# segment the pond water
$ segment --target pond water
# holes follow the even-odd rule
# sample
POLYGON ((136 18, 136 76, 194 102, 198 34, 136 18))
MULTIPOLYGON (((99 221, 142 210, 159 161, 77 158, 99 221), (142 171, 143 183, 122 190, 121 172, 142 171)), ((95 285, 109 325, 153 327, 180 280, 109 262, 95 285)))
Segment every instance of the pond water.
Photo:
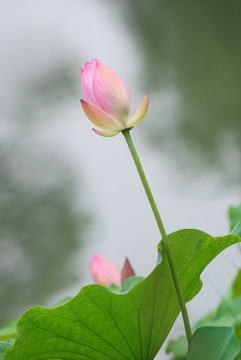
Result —
MULTIPOLYGON (((137 107, 148 89, 150 97, 150 106, 146 119, 131 132, 138 150, 168 233, 181 228, 197 228, 214 235, 223 235, 229 232, 226 213, 227 207, 240 203, 241 175, 241 111, 240 92, 241 88, 240 5, 236 2, 176 2, 152 0, 148 2, 138 0, 110 2, 89 0, 51 1, 43 0, 39 3, 12 0, 1 5, 1 31, 2 57, 0 151, 1 162, 0 179, 0 304, 0 325, 36 304, 50 305, 64 296, 76 294, 80 287, 91 282, 88 266, 93 253, 98 253, 121 266, 127 255, 138 275, 146 276, 156 264, 156 249, 160 236, 122 135, 112 138, 100 138, 91 131, 92 125, 84 115, 79 103, 81 92, 79 68, 92 58, 97 58, 114 70, 124 79, 132 94, 133 110, 137 107)), ((237 247, 233 247, 217 258, 202 275, 204 285, 200 295, 188 305, 192 323, 216 305, 240 266, 241 257, 237 247)), ((183 332, 180 318, 171 335, 175 336, 183 332)), ((168 358, 163 349, 156 358, 168 358)))

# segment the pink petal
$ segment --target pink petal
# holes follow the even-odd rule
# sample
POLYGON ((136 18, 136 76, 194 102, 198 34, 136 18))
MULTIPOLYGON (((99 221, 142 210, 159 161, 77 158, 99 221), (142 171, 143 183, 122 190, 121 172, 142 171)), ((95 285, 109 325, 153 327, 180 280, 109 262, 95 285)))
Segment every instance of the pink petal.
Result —
POLYGON ((116 131, 121 131, 123 128, 121 124, 115 119, 108 114, 100 108, 95 105, 85 101, 81 98, 81 104, 84 111, 86 115, 90 120, 95 125, 100 128, 105 130, 116 131))
POLYGON ((128 123, 128 127, 134 126, 141 122, 144 117, 145 116, 149 106, 149 96, 147 92, 146 95, 144 99, 140 105, 132 118, 128 123))
POLYGON ((126 124, 130 117, 131 103, 129 91, 122 79, 108 67, 101 63, 97 61, 96 66, 93 78, 93 92, 96 100, 100 107, 106 112, 120 121, 125 128, 126 124))
POLYGON ((98 104, 95 98, 93 91, 93 78, 96 67, 96 61, 94 60, 90 61, 92 62, 87 62, 85 65, 84 70, 82 69, 80 69, 81 75, 81 82, 83 97, 86 101, 96 105, 98 106, 98 104))
POLYGON ((92 129, 93 131, 99 135, 103 136, 104 137, 112 137, 117 135, 118 133, 119 135, 119 131, 115 131, 103 130, 92 129))
POLYGON ((120 279, 120 269, 114 265, 114 264, 98 255, 94 255, 92 259, 92 261, 90 265, 91 274, 94 282, 96 283, 107 287, 112 284, 116 285, 119 287, 121 286, 120 279))
POLYGON ((124 265, 121 271, 121 283, 126 279, 129 277, 135 276, 135 273, 127 257, 125 260, 125 261, 124 265))

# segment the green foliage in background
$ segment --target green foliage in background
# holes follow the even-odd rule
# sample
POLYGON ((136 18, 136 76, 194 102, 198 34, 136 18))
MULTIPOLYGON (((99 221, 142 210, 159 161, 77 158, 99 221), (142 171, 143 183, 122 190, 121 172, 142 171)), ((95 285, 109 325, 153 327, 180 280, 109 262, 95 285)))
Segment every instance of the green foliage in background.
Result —
POLYGON ((241 109, 240 95, 241 91, 241 73, 240 69, 241 57, 240 35, 241 31, 241 23, 240 19, 241 1, 225 1, 211 0, 194 1, 190 0, 182 1, 156 0, 126 0, 123 9, 126 19, 126 25, 135 37, 135 42, 140 45, 142 66, 140 81, 143 85, 144 90, 149 89, 152 94, 152 114, 147 115, 151 118, 152 127, 143 123, 145 133, 150 135, 150 145, 163 157, 163 151, 170 156, 175 164, 175 168, 179 166, 184 176, 187 170, 200 179, 203 175, 215 173, 215 183, 220 180, 230 188, 234 184, 240 188, 241 180, 241 123, 240 119, 241 109))
POLYGON ((5 341, 11 338, 15 338, 16 336, 16 326, 19 319, 14 319, 10 321, 4 328, 0 329, 0 341, 5 341))
MULTIPOLYGON (((48 166, 43 170, 41 160, 35 155, 25 156, 19 148, 14 150, 19 153, 17 172, 14 161, 15 153, 10 156, 9 152, 4 152, 0 144, 0 160, 1 164, 0 179, 0 282, 1 286, 0 297, 0 326, 4 325, 9 316, 16 316, 35 304, 42 304, 57 291, 63 291, 65 286, 69 286, 74 282, 78 275, 75 269, 71 267, 76 251, 81 249, 84 243, 85 232, 89 225, 90 218, 82 204, 76 204, 77 185, 71 175, 71 169, 57 161, 53 162, 49 153, 48 166)), ((80 186, 78 192, 82 192, 80 186)))
POLYGON ((8 339, 8 340, 4 342, 2 341, 0 341, 0 360, 2 360, 7 349, 11 347, 14 343, 14 339, 8 339))
MULTIPOLYGON (((212 328, 228 326, 230 329, 234 328, 237 340, 241 341, 241 274, 240 269, 229 291, 225 295, 222 299, 216 310, 213 311, 203 318, 199 320, 193 328, 193 332, 194 332, 201 328, 208 327, 212 328)), ((175 340, 171 340, 168 345, 166 351, 173 354, 172 360, 186 360, 188 352, 188 346, 187 341, 184 335, 175 340)))
POLYGON ((228 212, 230 226, 230 230, 233 230, 241 220, 241 205, 240 205, 236 207, 232 206, 229 207, 228 212))
MULTIPOLYGON (((230 328, 234 327, 234 331, 237 339, 241 342, 241 268, 237 273, 237 274, 230 288, 226 294, 225 294, 217 308, 206 316, 198 321, 193 328, 193 331, 198 331, 196 330, 207 326, 212 328, 229 326, 230 328)), ((169 341, 166 351, 173 354, 172 360, 185 360, 190 358, 187 357, 188 351, 188 346, 187 341, 184 335, 177 338, 179 339, 169 341)), ((236 207, 229 207, 228 213, 230 226, 230 230, 235 233, 241 235, 241 226, 240 222, 241 218, 241 207, 240 205, 236 207)), ((241 354, 236 358, 241 360, 241 354)))
POLYGON ((197 330, 194 334, 191 341, 188 355, 186 360, 233 360, 240 351, 240 347, 233 328, 221 327, 202 327, 197 330))

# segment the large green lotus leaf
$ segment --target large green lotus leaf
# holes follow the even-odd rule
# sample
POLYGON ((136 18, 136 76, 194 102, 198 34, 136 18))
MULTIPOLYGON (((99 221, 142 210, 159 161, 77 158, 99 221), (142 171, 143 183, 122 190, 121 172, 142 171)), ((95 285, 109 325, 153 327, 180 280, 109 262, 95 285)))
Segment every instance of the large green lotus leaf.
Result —
MULTIPOLYGON (((162 260, 148 277, 140 281, 127 292, 122 294, 117 294, 99 285, 91 285, 83 287, 77 296, 61 307, 50 309, 35 307, 26 312, 20 319, 17 328, 17 337, 14 345, 5 353, 4 360, 48 360, 52 359, 71 360, 89 359, 94 360, 153 360, 167 336, 180 310, 165 250, 161 241, 159 248, 162 260)), ((194 297, 201 288, 200 275, 203 270, 212 259, 225 248, 240 241, 239 237, 232 235, 214 238, 207 234, 198 230, 188 230, 176 231, 168 236, 174 257, 178 274, 186 301, 194 297)))
POLYGON ((240 346, 238 341, 236 338, 235 333, 233 328, 223 327, 202 327, 197 330, 194 334, 191 341, 190 346, 189 353, 187 359, 188 360, 232 360, 239 354, 240 350, 240 346))

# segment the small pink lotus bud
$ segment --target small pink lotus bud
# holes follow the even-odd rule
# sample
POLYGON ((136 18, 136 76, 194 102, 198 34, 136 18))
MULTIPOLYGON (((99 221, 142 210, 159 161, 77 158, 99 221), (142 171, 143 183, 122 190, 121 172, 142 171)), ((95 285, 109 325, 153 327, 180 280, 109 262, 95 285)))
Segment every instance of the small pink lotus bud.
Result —
POLYGON ((98 284, 108 287, 112 284, 117 286, 120 288, 123 281, 129 277, 135 276, 135 272, 131 266, 129 261, 126 257, 122 271, 116 265, 105 259, 96 254, 92 258, 91 264, 90 265, 90 269, 93 281, 98 284))
POLYGON ((83 98, 80 102, 85 113, 92 123, 103 130, 92 129, 98 134, 104 136, 114 136, 123 130, 131 128, 140 122, 144 117, 147 111, 149 104, 148 92, 137 110, 135 114, 131 117, 131 100, 128 88, 120 77, 109 68, 98 60, 96 59, 86 63, 84 69, 81 69, 81 79, 83 98))
POLYGON ((115 265, 109 261, 103 258, 98 255, 94 255, 92 258, 92 263, 91 261, 90 267, 92 278, 95 283, 102 285, 106 287, 110 286, 112 284, 116 285, 121 288, 121 272, 119 268, 115 265))

